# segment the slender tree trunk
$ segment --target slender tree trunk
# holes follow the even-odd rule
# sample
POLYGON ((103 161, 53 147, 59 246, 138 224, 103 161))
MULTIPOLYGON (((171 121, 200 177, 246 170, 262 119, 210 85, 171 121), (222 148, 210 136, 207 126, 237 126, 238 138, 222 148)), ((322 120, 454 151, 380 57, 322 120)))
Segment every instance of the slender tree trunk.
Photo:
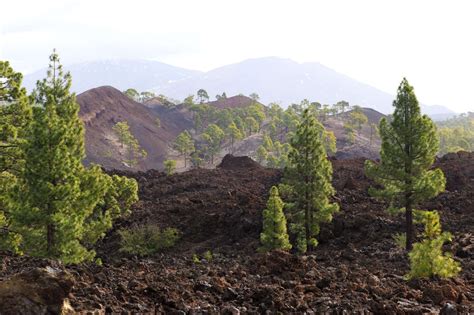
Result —
POLYGON ((406 220, 406 250, 409 251, 412 249, 413 239, 414 239, 413 222, 413 211, 412 207, 411 202, 407 202, 406 207, 406 214, 405 212, 406 220))
POLYGON ((53 253, 52 253, 54 246, 54 236, 55 232, 54 225, 51 223, 50 222, 47 226, 47 250, 48 256, 52 256, 53 253))

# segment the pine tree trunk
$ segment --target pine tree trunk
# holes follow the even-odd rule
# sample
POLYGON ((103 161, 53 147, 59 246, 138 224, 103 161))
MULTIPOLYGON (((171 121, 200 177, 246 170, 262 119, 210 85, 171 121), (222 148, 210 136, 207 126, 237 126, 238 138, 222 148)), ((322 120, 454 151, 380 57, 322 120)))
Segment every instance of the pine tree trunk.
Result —
POLYGON ((53 253, 52 253, 54 246, 54 234, 55 232, 54 225, 50 223, 47 226, 47 250, 48 256, 52 256, 53 253))
POLYGON ((414 236, 413 225, 413 211, 412 207, 411 202, 407 202, 406 209, 406 250, 409 251, 412 249, 413 240, 414 236))

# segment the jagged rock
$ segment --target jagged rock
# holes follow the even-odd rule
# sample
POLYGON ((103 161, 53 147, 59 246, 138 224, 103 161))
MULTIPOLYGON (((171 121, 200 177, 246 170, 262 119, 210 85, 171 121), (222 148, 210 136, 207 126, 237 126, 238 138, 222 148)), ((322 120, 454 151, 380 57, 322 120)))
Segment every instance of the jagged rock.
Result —
POLYGON ((47 267, 45 268, 37 268, 20 273, 0 283, 0 314, 5 315, 10 314, 14 315, 21 314, 25 315, 32 314, 72 314, 72 308, 70 307, 66 298, 73 287, 74 280, 70 273, 57 269, 47 267))

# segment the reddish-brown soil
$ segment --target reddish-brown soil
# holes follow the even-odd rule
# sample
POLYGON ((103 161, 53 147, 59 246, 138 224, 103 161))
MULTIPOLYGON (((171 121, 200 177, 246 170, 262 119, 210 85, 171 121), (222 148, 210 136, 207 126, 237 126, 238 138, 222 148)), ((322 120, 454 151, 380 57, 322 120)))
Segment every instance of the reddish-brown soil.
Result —
POLYGON ((160 128, 155 122, 159 116, 151 109, 132 100, 117 89, 107 86, 91 89, 77 96, 77 101, 80 106, 80 115, 84 123, 86 131, 85 135, 86 151, 86 163, 97 163, 108 169, 130 169, 121 162, 126 160, 112 128, 118 122, 125 121, 129 124, 131 132, 137 139, 141 147, 149 153, 145 159, 140 159, 138 165, 134 168, 142 170, 161 167, 163 161, 166 157, 168 146, 184 128, 173 121, 162 119, 160 128))
MULTIPOLYGON (((71 304, 78 311, 102 310, 117 313, 124 311, 139 313, 161 312, 174 314, 193 313, 227 314, 276 312, 289 313, 338 314, 438 314, 443 307, 443 314, 468 314, 474 312, 474 153, 449 154, 436 162, 436 166, 442 168, 447 178, 447 190, 432 201, 426 203, 423 208, 440 210, 444 229, 454 234, 454 241, 445 246, 462 265, 463 271, 457 278, 446 280, 436 278, 406 281, 403 277, 409 269, 405 252, 394 244, 392 234, 403 231, 403 218, 385 213, 386 205, 368 196, 367 192, 370 182, 363 174, 364 159, 333 160, 335 199, 342 206, 332 223, 324 225, 319 237, 320 243, 314 252, 304 256, 281 252, 262 254, 256 252, 261 225, 261 211, 265 204, 269 188, 280 180, 281 172, 263 168, 248 159, 227 157, 219 168, 212 170, 195 170, 170 176, 154 171, 127 174, 139 180, 141 201, 135 206, 133 214, 120 222, 98 246, 98 254, 104 262, 103 266, 83 265, 66 267, 77 280, 70 297, 71 304), (178 227, 183 235, 175 248, 154 257, 140 258, 123 255, 118 250, 117 228, 153 223, 166 227, 178 227), (192 254, 200 254, 209 249, 215 254, 211 261, 193 262, 192 254)), ((0 277, 4 278, 26 268, 50 265, 60 267, 57 262, 2 254, 3 264, 0 277)))

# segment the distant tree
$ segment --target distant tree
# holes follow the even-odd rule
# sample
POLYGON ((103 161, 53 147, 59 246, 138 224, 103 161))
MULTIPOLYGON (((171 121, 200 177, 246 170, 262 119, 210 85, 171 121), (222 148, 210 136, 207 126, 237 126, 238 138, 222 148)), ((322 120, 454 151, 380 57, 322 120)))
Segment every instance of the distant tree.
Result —
POLYGON ((14 202, 11 209, 11 219, 12 229, 21 236, 20 250, 30 255, 58 259, 66 263, 75 263, 92 260, 95 255, 93 244, 105 235, 106 231, 110 229, 115 219, 128 213, 131 205, 137 200, 137 184, 135 180, 117 176, 110 176, 102 172, 101 167, 95 166, 86 169, 82 162, 85 155, 84 146, 84 128, 79 116, 79 106, 75 99, 75 95, 70 93, 71 77, 69 73, 64 74, 57 53, 52 53, 47 78, 39 82, 31 97, 35 104, 32 123, 27 132, 24 147, 26 168, 24 173, 17 183, 14 202))
POLYGON ((348 109, 350 107, 349 103, 345 101, 340 101, 336 104, 340 109, 341 113, 344 114, 347 108, 348 109))
POLYGON ((227 96, 225 92, 223 92, 222 95, 217 94, 215 98, 217 99, 215 100, 227 99, 227 96))
POLYGON ((373 188, 368 191, 374 196, 389 200, 391 210, 404 211, 406 220, 406 250, 411 250, 414 238, 413 223, 413 210, 420 201, 434 197, 445 189, 445 180, 443 172, 439 169, 431 169, 438 149, 439 143, 436 133, 436 129, 431 119, 425 115, 421 115, 419 105, 415 95, 413 87, 409 85, 408 81, 404 78, 399 86, 397 97, 393 104, 395 108, 393 119, 389 122, 385 117, 380 121, 379 130, 382 142, 381 153, 381 162, 377 163, 370 161, 366 161, 366 175, 384 188, 379 189, 373 188))
POLYGON ((146 102, 146 101, 151 99, 155 97, 155 94, 153 92, 145 91, 146 92, 141 92, 140 95, 140 101, 142 102, 146 102))
POLYGON ((263 139, 262 144, 264 148, 268 151, 272 151, 273 149, 273 142, 271 138, 267 135, 265 134, 263 137, 263 139))
POLYGON ((183 103, 186 105, 190 106, 194 105, 194 95, 190 95, 184 99, 183 103))
POLYGON ((205 103, 203 102, 208 102, 209 100, 209 96, 206 90, 202 89, 199 89, 197 93, 197 95, 199 99, 201 104, 205 103))
POLYGON ((227 134, 230 139, 231 143, 231 151, 233 154, 234 150, 234 145, 235 141, 240 141, 243 137, 242 133, 234 122, 233 122, 231 123, 230 123, 227 129, 227 134))
POLYGON ((155 121, 155 125, 159 128, 161 127, 161 121, 159 117, 156 117, 155 121))
POLYGON ((249 96, 253 101, 258 102, 260 98, 258 94, 254 92, 255 93, 251 93, 249 96))
POLYGON ((126 148, 126 157, 127 157, 125 161, 130 167, 135 166, 138 162, 138 158, 146 158, 147 152, 143 149, 140 146, 137 139, 134 137, 130 130, 130 128, 127 122, 123 121, 124 122, 118 122, 115 126, 114 124, 113 130, 117 135, 121 148, 126 148))
POLYGON ((191 136, 189 132, 186 130, 182 132, 181 132, 175 140, 174 143, 174 149, 175 149, 184 157, 185 167, 187 167, 187 161, 189 156, 195 149, 194 145, 194 141, 191 136))
POLYGON ((165 170, 165 171, 167 175, 171 175, 175 172, 176 168, 176 164, 177 164, 175 160, 168 159, 163 162, 163 163, 165 170))
POLYGON ((255 120, 255 118, 248 116, 247 118, 246 116, 245 122, 246 128, 247 126, 248 134, 249 136, 253 134, 253 133, 258 131, 259 127, 259 123, 255 120))
POLYGON ((140 95, 138 91, 132 88, 130 88, 123 92, 123 93, 129 97, 131 99, 138 102, 139 100, 140 102, 140 95))
POLYGON ((286 219, 283 210, 284 204, 279 195, 278 188, 274 185, 270 191, 270 195, 268 200, 266 209, 263 210, 263 229, 260 235, 260 241, 262 245, 261 250, 265 251, 269 251, 277 249, 286 250, 290 250, 292 246, 289 241, 289 237, 287 232, 286 219))
POLYGON ((350 120, 353 125, 356 126, 357 130, 360 132, 363 126, 364 125, 368 123, 368 119, 366 115, 361 111, 357 110, 353 110, 350 114, 350 120))
POLYGON ((263 164, 266 160, 268 156, 268 152, 263 145, 260 145, 257 150, 256 153, 257 162, 261 164, 263 164))
POLYGON ((250 117, 254 118, 257 123, 258 123, 257 128, 259 132, 261 127, 261 126, 264 121, 266 117, 265 113, 262 106, 258 104, 253 104, 255 105, 252 105, 247 108, 248 114, 250 117))
POLYGON ((378 128, 376 124, 371 123, 370 126, 369 144, 370 147, 372 147, 374 138, 377 136, 378 132, 378 128))
POLYGON ((304 109, 302 117, 295 134, 290 143, 291 147, 288 158, 289 159, 284 178, 284 183, 290 187, 291 195, 291 204, 290 209, 293 231, 297 233, 297 246, 300 252, 304 252, 308 249, 310 250, 317 245, 316 237, 319 232, 319 224, 322 222, 328 222, 332 220, 332 216, 334 212, 338 211, 338 205, 330 202, 330 197, 334 195, 335 191, 331 184, 332 176, 332 166, 327 158, 322 137, 324 133, 324 128, 310 113, 308 108, 304 109))
POLYGON ((202 135, 201 134, 202 138, 207 145, 204 149, 210 158, 211 165, 214 164, 214 160, 215 154, 217 154, 221 148, 223 139, 224 139, 225 135, 221 128, 214 124, 210 124, 202 135))

